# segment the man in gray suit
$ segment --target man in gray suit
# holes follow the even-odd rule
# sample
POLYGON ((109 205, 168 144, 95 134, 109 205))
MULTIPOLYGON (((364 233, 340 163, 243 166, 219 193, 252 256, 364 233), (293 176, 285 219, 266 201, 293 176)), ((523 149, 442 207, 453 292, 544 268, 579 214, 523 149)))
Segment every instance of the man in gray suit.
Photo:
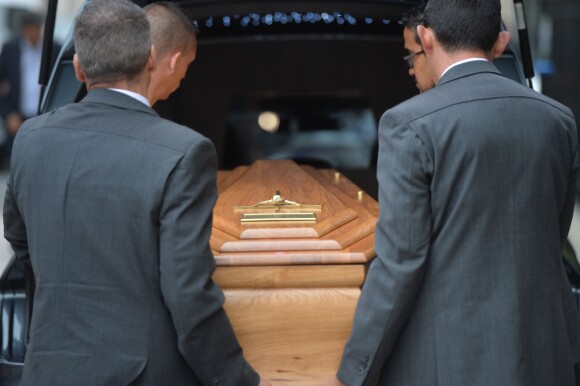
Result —
POLYGON ((575 385, 574 364, 580 362, 580 322, 561 259, 560 249, 567 236, 571 220, 579 159, 576 125, 570 109, 502 76, 490 61, 505 48, 510 36, 501 30, 500 0, 430 0, 425 11, 424 25, 417 28, 429 63, 438 81, 436 87, 387 111, 380 121, 380 150, 378 167, 380 214, 376 231, 377 258, 372 262, 360 299, 351 336, 347 344, 334 385, 458 385, 554 386, 575 385))
POLYGON ((155 51, 151 49, 150 29, 145 12, 128 0, 94 0, 86 5, 75 21, 74 36, 75 50, 74 64, 78 79, 86 82, 88 94, 82 101, 27 121, 16 136, 4 212, 5 236, 11 243, 18 257, 30 261, 37 281, 28 350, 23 373, 23 385, 61 386, 94 385, 267 385, 246 361, 222 306, 224 299, 222 292, 211 279, 215 264, 208 242, 211 230, 211 215, 216 196, 216 168, 215 151, 210 141, 190 129, 162 119, 149 106, 146 98, 151 72, 155 65, 155 51))

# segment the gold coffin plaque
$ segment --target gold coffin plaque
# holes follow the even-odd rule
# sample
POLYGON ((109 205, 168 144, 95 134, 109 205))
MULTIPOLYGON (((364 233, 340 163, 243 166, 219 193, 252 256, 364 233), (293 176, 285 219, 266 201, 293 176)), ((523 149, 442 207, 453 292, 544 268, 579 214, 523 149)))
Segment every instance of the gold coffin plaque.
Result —
POLYGON ((242 214, 241 219, 242 223, 246 222, 283 221, 316 221, 316 217, 315 213, 310 213, 248 213, 242 214))

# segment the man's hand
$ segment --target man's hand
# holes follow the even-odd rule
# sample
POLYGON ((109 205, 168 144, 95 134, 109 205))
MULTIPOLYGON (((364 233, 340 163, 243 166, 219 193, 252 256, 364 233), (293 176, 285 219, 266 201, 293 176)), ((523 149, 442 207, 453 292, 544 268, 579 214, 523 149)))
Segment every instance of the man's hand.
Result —
POLYGON ((259 386, 272 386, 271 382, 267 379, 264 379, 261 375, 260 377, 260 381, 259 386))
POLYGON ((347 386, 347 385, 341 382, 338 378, 334 377, 334 378, 327 381, 322 384, 321 386, 347 386))
POLYGON ((11 112, 6 118, 5 125, 7 130, 12 136, 16 135, 17 132, 21 125, 23 121, 23 119, 21 115, 17 112, 11 112))

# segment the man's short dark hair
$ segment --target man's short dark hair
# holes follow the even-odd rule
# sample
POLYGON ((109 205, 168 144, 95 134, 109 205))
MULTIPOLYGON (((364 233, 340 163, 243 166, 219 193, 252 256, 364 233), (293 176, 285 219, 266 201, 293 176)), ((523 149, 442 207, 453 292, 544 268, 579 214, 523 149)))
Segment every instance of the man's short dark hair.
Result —
POLYGON ((87 3, 75 20, 73 36, 74 44, 80 67, 90 83, 112 83, 124 80, 133 80, 144 70, 149 58, 151 46, 151 37, 149 23, 145 13, 140 7, 128 0, 94 0, 87 3))
POLYGON ((439 43, 449 52, 460 50, 481 50, 485 52, 491 52, 501 30, 501 0, 429 0, 426 7, 424 17, 424 25, 433 29, 439 43))
POLYGON ((162 58, 169 53, 176 50, 184 53, 192 47, 195 49, 197 31, 183 10, 177 5, 171 2, 163 1, 150 4, 143 8, 148 17, 151 28, 152 41, 157 51, 158 57, 162 58))
POLYGON ((415 40, 417 44, 421 45, 421 42, 416 27, 423 24, 424 19, 424 15, 425 5, 420 5, 413 8, 404 14, 401 20, 404 28, 408 28, 414 32, 415 40))

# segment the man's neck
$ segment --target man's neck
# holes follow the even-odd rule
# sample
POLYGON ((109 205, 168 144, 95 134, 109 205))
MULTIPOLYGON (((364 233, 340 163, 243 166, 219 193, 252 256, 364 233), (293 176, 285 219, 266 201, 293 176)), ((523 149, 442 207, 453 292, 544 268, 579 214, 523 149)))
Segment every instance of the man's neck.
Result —
POLYGON ((490 61, 493 59, 490 56, 481 51, 458 51, 453 53, 441 52, 437 56, 437 60, 432 64, 435 70, 436 78, 439 80, 449 67, 459 62, 470 59, 482 59, 490 61))
POLYGON ((148 82, 138 81, 128 81, 124 80, 124 81, 105 83, 99 83, 87 84, 88 89, 100 88, 125 90, 137 93, 145 97, 147 96, 148 82))
POLYGON ((40 40, 32 41, 26 38, 25 38, 21 40, 23 45, 31 49, 36 49, 40 47, 40 40))

